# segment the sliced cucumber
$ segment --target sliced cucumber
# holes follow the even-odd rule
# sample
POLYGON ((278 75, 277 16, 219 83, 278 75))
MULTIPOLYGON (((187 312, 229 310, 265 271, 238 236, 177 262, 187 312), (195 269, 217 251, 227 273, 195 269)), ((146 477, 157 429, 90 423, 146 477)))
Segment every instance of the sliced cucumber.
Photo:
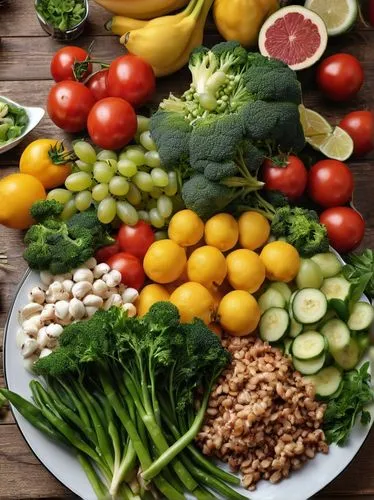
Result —
POLYGON ((318 332, 314 331, 308 331, 297 336, 294 340, 292 346, 292 355, 297 358, 301 360, 308 360, 316 358, 322 355, 323 352, 325 351, 326 345, 324 336, 318 332))
POLYGON ((349 344, 350 340, 350 332, 347 326, 344 322, 339 319, 331 319, 325 324, 321 330, 321 332, 327 339, 329 347, 330 352, 343 349, 349 344))
POLYGON ((330 366, 322 369, 319 372, 312 376, 304 377, 308 382, 312 383, 315 387, 317 395, 323 398, 327 398, 335 394, 338 390, 342 381, 342 373, 338 368, 334 366, 330 366))
POLYGON ((286 301, 283 296, 280 292, 272 288, 268 288, 268 290, 261 295, 258 301, 259 306, 262 314, 267 310, 274 307, 281 308, 285 308, 286 304, 286 301))
POLYGON ((290 319, 290 326, 288 334, 291 338, 295 338, 296 337, 303 331, 303 327, 302 324, 298 323, 292 316, 290 319))
POLYGON ((354 368, 357 364, 359 360, 360 354, 360 349, 358 344, 355 339, 351 338, 349 344, 342 349, 331 353, 334 359, 339 366, 345 370, 350 370, 354 368))
POLYGON ((290 288, 286 283, 282 282, 273 282, 270 286, 269 288, 273 289, 279 292, 284 298, 287 303, 288 303, 292 294, 292 292, 290 288))
POLYGON ((292 309, 294 318, 299 322, 303 324, 312 324, 321 320, 327 312, 327 301, 325 295, 320 290, 313 288, 305 288, 297 292, 292 302, 292 309))
POLYGON ((292 306, 293 300, 295 296, 298 292, 298 290, 295 290, 291 295, 289 300, 288 309, 289 314, 291 318, 293 317, 293 313, 292 306))
POLYGON ((325 354, 323 354, 315 359, 307 360, 301 360, 293 356, 293 364, 295 369, 304 375, 311 375, 316 373, 320 371, 323 367, 325 363, 325 354))
POLYGON ((284 355, 287 356, 291 356, 291 351, 292 339, 286 338, 284 341, 284 355))
POLYGON ((324 293, 328 300, 335 299, 339 299, 345 301, 349 298, 350 291, 351 285, 344 277, 340 276, 334 276, 336 277, 326 278, 322 284, 321 291, 324 293))
POLYGON ((283 338, 286 334, 289 328, 290 319, 288 313, 284 308, 273 307, 265 311, 260 320, 259 327, 260 336, 262 340, 272 343, 272 342, 276 342, 283 338))
POLYGON ((321 253, 314 255, 311 259, 320 267, 322 274, 324 278, 329 278, 335 276, 340 272, 341 272, 342 266, 341 262, 339 260, 336 255, 330 252, 325 253, 321 253))
POLYGON ((370 344, 370 339, 368 334, 366 333, 361 333, 363 332, 357 333, 355 331, 355 335, 354 338, 356 341, 359 347, 360 351, 360 356, 367 350, 370 344))
POLYGON ((374 309, 372 305, 366 302, 358 302, 354 305, 348 320, 348 326, 351 330, 358 331, 365 330, 369 328, 372 323, 374 319, 374 309))

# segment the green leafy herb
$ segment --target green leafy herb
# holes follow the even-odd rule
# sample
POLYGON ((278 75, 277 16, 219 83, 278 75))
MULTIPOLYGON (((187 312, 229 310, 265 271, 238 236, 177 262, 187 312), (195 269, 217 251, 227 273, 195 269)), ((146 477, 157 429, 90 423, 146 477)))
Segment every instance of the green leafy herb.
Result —
POLYGON ((0 145, 12 140, 22 135, 28 123, 28 117, 26 112, 24 108, 18 107, 8 103, 0 101, 0 145))
POLYGON ((324 418, 324 429, 328 443, 335 443, 341 446, 345 445, 352 429, 359 417, 361 425, 367 425, 371 419, 371 414, 364 408, 374 400, 374 394, 371 385, 371 376, 368 371, 370 362, 366 362, 358 369, 347 372, 344 376, 340 390, 337 396, 329 401, 327 407, 324 418))
POLYGON ((45 21, 61 31, 66 31, 80 23, 83 19, 86 13, 86 8, 84 0, 40 0, 37 4, 36 9, 39 14, 45 21))
POLYGON ((374 251, 366 248, 360 255, 356 254, 351 254, 346 257, 347 263, 343 268, 343 273, 346 279, 352 283, 353 290, 351 299, 353 303, 358 301, 364 292, 370 299, 374 299, 374 251))

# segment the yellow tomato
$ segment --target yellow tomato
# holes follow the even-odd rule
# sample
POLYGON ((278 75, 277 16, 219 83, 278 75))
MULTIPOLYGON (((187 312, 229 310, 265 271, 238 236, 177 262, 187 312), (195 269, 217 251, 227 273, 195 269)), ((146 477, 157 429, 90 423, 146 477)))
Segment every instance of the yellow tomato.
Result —
POLYGON ((253 293, 257 291, 265 280, 265 266, 256 253, 250 250, 244 249, 239 249, 230 253, 226 258, 227 266, 227 274, 229 283, 234 289, 245 290, 250 293, 253 293))
POLYGON ((149 310, 154 303, 161 301, 168 301, 170 296, 166 288, 161 285, 157 284, 149 284, 144 287, 141 291, 136 303, 138 316, 144 316, 149 310))
POLYGON ((207 244, 215 247, 224 252, 234 247, 237 243, 239 234, 238 223, 232 215, 225 213, 221 213, 215 215, 208 220, 205 225, 205 240, 207 244))
POLYGON ((298 251, 293 246, 286 242, 282 241, 275 241, 267 244, 261 251, 260 258, 264 264, 266 269, 266 275, 269 280, 276 281, 289 282, 293 280, 298 273, 300 265, 300 257, 298 251))
POLYGON ((30 175, 20 173, 16 173, 7 176, 0 180, 0 224, 11 228, 20 229, 26 229, 34 223, 29 211, 33 203, 38 200, 42 200, 46 198, 46 193, 44 188, 40 181, 34 177, 30 175))
POLYGON ((187 282, 176 289, 170 296, 170 302, 174 304, 179 310, 181 322, 187 323, 192 322, 194 318, 198 318, 208 325, 212 320, 214 312, 214 300, 211 294, 204 286, 199 283, 191 282, 187 282))
POLYGON ((201 218, 196 213, 189 209, 185 209, 178 212, 171 218, 168 229, 168 234, 169 238, 181 246, 186 247, 197 244, 204 234, 204 224, 201 218))
POLYGON ((270 225, 267 219, 263 215, 253 211, 243 212, 238 221, 239 229, 239 239, 241 247, 251 250, 255 250, 263 246, 269 238, 270 232, 270 225))
POLYGON ((189 280, 200 283, 204 286, 210 289, 211 288, 221 285, 226 276, 227 271, 227 267, 225 258, 221 251, 212 246, 202 246, 194 251, 189 258, 187 262, 187 272, 189 280))
POLYGON ((226 295, 221 301, 218 310, 218 319, 220 324, 225 331, 233 335, 240 336, 247 335, 255 331, 259 322, 261 314, 260 309, 254 297, 246 291, 240 290, 234 290, 226 295))
POLYGON ((71 163, 63 159, 63 156, 66 152, 61 142, 55 139, 38 139, 29 144, 23 152, 20 161, 19 169, 21 173, 29 174, 39 179, 46 189, 51 189, 59 186, 63 184, 66 178, 71 172, 71 163))
POLYGON ((154 282, 163 284, 172 282, 178 279, 181 275, 187 262, 185 250, 175 242, 169 239, 165 239, 163 240, 155 241, 149 248, 144 258, 143 265, 146 275, 154 282))

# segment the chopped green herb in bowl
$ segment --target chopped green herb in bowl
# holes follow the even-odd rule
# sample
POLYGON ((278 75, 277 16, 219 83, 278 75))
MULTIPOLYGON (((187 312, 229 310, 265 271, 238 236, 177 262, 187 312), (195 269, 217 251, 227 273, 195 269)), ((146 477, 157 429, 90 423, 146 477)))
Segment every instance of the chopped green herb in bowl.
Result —
POLYGON ((88 2, 85 0, 36 0, 35 6, 39 21, 44 29, 49 33, 59 38, 58 33, 71 33, 74 37, 78 36, 82 31, 77 28, 82 27, 88 15, 88 2))
POLYGON ((25 109, 0 100, 0 146, 21 136, 26 128, 28 124, 28 117, 27 113, 25 109))

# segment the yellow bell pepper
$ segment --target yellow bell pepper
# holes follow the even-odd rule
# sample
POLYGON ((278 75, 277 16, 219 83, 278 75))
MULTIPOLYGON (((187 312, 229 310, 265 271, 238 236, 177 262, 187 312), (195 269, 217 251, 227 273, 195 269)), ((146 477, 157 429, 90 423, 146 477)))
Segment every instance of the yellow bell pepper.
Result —
POLYGON ((262 25, 267 18, 274 12, 279 9, 279 4, 278 0, 215 0, 213 13, 216 25, 219 32, 226 40, 234 40, 239 42, 245 47, 249 47, 257 45, 258 35, 262 25))

